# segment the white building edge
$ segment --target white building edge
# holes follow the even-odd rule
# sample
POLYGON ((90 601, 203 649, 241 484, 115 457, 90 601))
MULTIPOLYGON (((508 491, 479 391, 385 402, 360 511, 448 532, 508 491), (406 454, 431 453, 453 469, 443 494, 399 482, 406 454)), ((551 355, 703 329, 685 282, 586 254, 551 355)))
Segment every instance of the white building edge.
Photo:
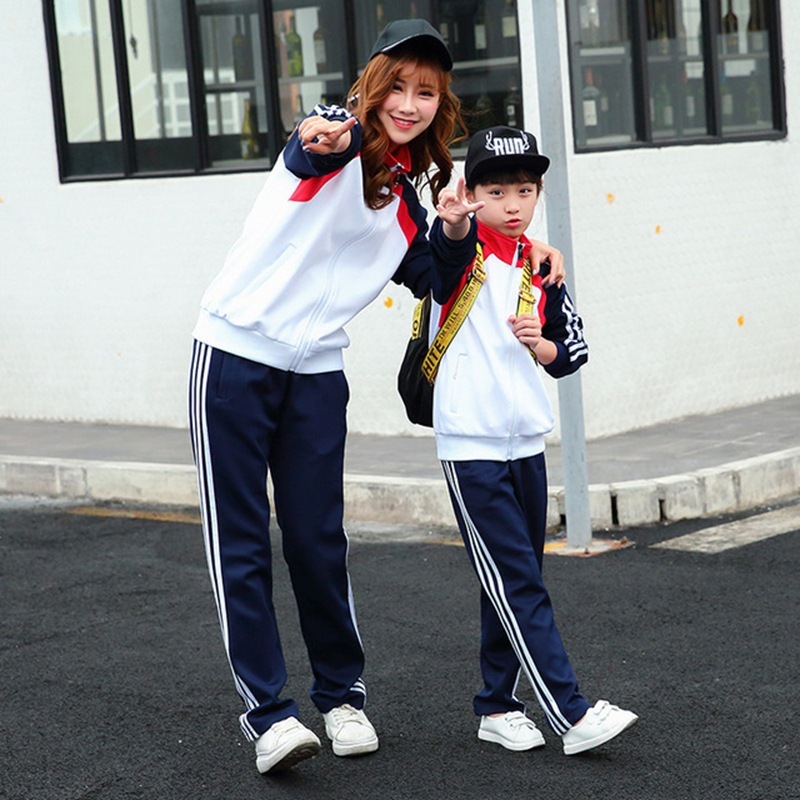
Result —
MULTIPOLYGON (((788 138, 777 141, 665 147, 577 155, 568 145, 574 264, 569 264, 590 346, 590 362, 582 371, 586 435, 595 438, 692 414, 707 413, 800 392, 800 227, 793 217, 800 194, 800 146, 796 138, 794 112, 800 105, 800 48, 800 7, 784 2, 782 12, 788 138)), ((0 0, 0 262, 0 417, 186 427, 185 396, 192 331, 202 293, 220 267, 265 177, 261 173, 60 183, 41 3, 0 0)), ((414 300, 404 288, 391 285, 349 328, 352 344, 345 357, 351 390, 350 430, 361 433, 428 434, 406 422, 395 388, 396 370, 405 347, 414 300)), ((526 128, 539 132, 535 58, 522 58, 526 128)), ((519 0, 522 52, 533 49, 532 0, 519 0)), ((562 11, 560 37, 564 86, 568 85, 566 34, 562 11)), ((547 239, 545 220, 538 214, 528 235, 547 239)), ((566 130, 572 131, 570 103, 565 97, 566 130)))

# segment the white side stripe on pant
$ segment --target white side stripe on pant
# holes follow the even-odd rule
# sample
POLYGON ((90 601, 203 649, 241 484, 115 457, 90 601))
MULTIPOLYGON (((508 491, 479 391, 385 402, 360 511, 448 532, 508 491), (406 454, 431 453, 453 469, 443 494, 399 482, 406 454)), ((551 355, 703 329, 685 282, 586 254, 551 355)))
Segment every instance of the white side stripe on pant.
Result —
MULTIPOLYGON (((227 612, 221 567, 220 549, 212 464, 207 433, 206 398, 208 375, 212 349, 206 344, 195 342, 190 378, 190 401, 189 414, 194 447, 207 562, 219 618, 223 641, 236 688, 248 709, 255 708, 258 704, 253 693, 235 672, 230 658, 227 612)), ((248 738, 254 739, 258 737, 243 714, 240 720, 243 731, 248 738)))
POLYGON ((446 478, 456 500, 459 512, 463 519, 468 538, 468 545, 472 553, 479 580, 497 614, 522 667, 525 671, 541 706, 554 730, 561 735, 572 726, 560 711, 555 700, 540 675, 532 655, 528 649, 505 592, 502 578, 496 565, 469 514, 461 492, 453 462, 442 462, 446 478))

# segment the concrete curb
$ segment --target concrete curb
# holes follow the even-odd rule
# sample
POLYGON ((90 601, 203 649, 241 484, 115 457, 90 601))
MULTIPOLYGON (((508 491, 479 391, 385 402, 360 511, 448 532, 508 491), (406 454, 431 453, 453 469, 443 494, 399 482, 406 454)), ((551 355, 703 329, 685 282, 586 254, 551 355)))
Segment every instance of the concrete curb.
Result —
MULTIPOLYGON (((800 494, 800 447, 687 473, 648 480, 639 480, 589 486, 590 510, 593 530, 633 527, 661 522, 692 519, 750 509, 767 503, 790 499, 800 494)), ((0 456, 0 494, 44 497, 89 502, 125 502, 196 508, 198 499, 194 466, 182 465, 0 456)), ((444 479, 416 479, 349 474, 345 475, 345 498, 348 520, 414 524, 432 527, 454 527, 454 520, 444 479)), ((563 487, 552 486, 549 493, 548 528, 555 530, 563 524, 564 508, 563 487)))

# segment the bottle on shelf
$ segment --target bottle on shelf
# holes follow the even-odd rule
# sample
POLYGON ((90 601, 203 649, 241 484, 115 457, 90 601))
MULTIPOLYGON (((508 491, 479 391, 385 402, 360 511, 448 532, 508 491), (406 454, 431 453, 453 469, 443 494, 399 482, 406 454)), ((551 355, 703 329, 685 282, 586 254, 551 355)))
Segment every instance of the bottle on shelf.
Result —
POLYGON ((675 0, 675 6, 674 10, 675 20, 675 30, 678 53, 685 56, 688 52, 688 36, 684 18, 681 0, 675 0))
POLYGON ((586 17, 587 26, 585 32, 585 36, 584 43, 593 46, 601 44, 601 18, 598 0, 587 0, 586 17))
POLYGON ((233 60, 234 78, 236 82, 252 80, 254 76, 252 52, 249 41, 243 30, 242 18, 237 16, 235 21, 236 31, 232 39, 232 54, 233 60))
POLYGON ((517 86, 512 84, 509 93, 504 97, 503 104, 505 123, 511 127, 520 127, 522 124, 522 106, 521 95, 517 86))
POLYGON ((253 159, 259 157, 259 144, 257 136, 257 119, 254 107, 249 99, 245 99, 244 104, 244 109, 242 126, 241 131, 241 157, 244 159, 253 159))
POLYGON ((502 49, 503 56, 510 56, 517 55, 518 51, 517 26, 517 15, 516 0, 504 0, 504 4, 501 19, 502 49))
POLYGON ((685 68, 682 73, 681 83, 683 94, 683 116, 684 114, 683 124, 685 128, 691 128, 696 126, 697 116, 697 104, 692 83, 689 79, 685 68))
POLYGON ((750 75, 745 92, 745 106, 744 104, 745 117, 748 123, 754 124, 762 121, 763 115, 761 96, 761 90, 755 73, 750 75))
POLYGON ((747 36, 749 52, 757 53, 765 51, 767 47, 767 29, 766 10, 764 6, 764 0, 751 0, 750 5, 750 14, 747 27, 747 36))
POLYGON ((287 57, 287 73, 289 77, 302 77, 304 74, 304 68, 302 50, 302 40, 296 29, 295 18, 293 14, 290 18, 289 29, 285 36, 285 42, 287 57))
POLYGON ((280 31, 276 30, 274 39, 275 55, 275 66, 278 78, 282 77, 285 73, 286 56, 285 43, 285 30, 282 22, 280 26, 280 31))
POLYGON ((720 93, 720 99, 723 122, 729 123, 733 120, 735 109, 733 94, 725 76, 723 75, 721 80, 720 93))
POLYGON ((313 40, 317 74, 327 73, 330 69, 328 61, 328 57, 326 41, 326 32, 320 18, 317 29, 313 32, 313 40))
POLYGON ((497 121, 493 104, 491 98, 487 92, 485 86, 481 86, 481 93, 476 99, 474 108, 475 114, 475 126, 477 130, 495 126, 497 121))
POLYGON ((617 44, 627 39, 625 16, 625 7, 626 3, 619 0, 597 0, 599 20, 598 24, 600 41, 604 44, 617 44))
POLYGON ((727 11, 721 21, 721 28, 723 36, 723 49, 726 54, 739 54, 739 48, 738 19, 733 10, 732 5, 732 0, 727 0, 727 11))
POLYGON ((654 114, 653 125, 654 129, 664 131, 674 128, 674 109, 672 97, 667 84, 666 78, 662 77, 658 85, 654 94, 654 114))
POLYGON ((479 2, 477 11, 475 15, 473 33, 474 38, 475 58, 480 59, 484 59, 488 57, 488 19, 486 6, 487 2, 479 2))
POLYGON ((302 93, 298 91, 296 99, 295 110, 294 109, 293 122, 295 127, 306 118, 307 114, 304 109, 302 93))
POLYGON ((600 122, 601 118, 600 99, 600 91, 594 84, 594 76, 592 68, 586 68, 584 75, 584 86, 582 90, 582 115, 587 139, 596 137, 600 135, 600 122))
POLYGON ((655 0, 653 12, 653 38, 656 39, 658 52, 662 55, 669 55, 672 36, 672 28, 670 16, 670 9, 666 0, 655 0))
POLYGON ((461 32, 458 18, 454 13, 443 10, 439 17, 438 26, 440 34, 444 40, 454 60, 458 61, 468 57, 463 51, 463 44, 461 40, 461 32))
POLYGON ((606 135, 609 131, 609 118, 610 104, 609 95, 604 88, 603 73, 598 71, 594 76, 595 85, 599 93, 599 98, 598 103, 600 128, 601 134, 606 135))

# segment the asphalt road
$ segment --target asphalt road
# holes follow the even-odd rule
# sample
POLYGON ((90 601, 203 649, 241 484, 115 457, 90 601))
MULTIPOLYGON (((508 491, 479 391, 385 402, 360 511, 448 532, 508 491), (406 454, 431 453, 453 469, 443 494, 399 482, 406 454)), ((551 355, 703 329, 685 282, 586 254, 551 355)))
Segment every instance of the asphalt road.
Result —
MULTIPOLYGON (((653 545, 713 524, 705 521, 625 532, 634 545, 588 558, 546 556, 545 570, 561 630, 585 695, 592 701, 603 697, 639 713, 641 721, 622 737, 587 755, 566 758, 526 687, 522 693, 548 741, 547 747, 523 754, 478 742, 470 698, 478 685, 478 589, 462 547, 438 543, 438 533, 413 542, 413 530, 385 529, 380 544, 365 530, 355 532, 350 569, 367 657, 368 711, 382 738, 378 753, 358 759, 336 759, 329 750, 279 777, 260 776, 255 769, 252 747, 238 732, 239 703, 223 656, 197 522, 115 515, 115 509, 91 509, 86 513, 52 505, 26 506, 0 502, 0 693, 0 797, 29 800, 241 800, 299 798, 347 800, 608 798, 646 800, 774 800, 800 797, 799 670, 800 506, 793 531, 715 553, 661 549, 653 545)), ((276 592, 292 692, 299 701, 305 722, 324 738, 323 722, 306 697, 310 676, 284 569, 278 569, 276 592)))

